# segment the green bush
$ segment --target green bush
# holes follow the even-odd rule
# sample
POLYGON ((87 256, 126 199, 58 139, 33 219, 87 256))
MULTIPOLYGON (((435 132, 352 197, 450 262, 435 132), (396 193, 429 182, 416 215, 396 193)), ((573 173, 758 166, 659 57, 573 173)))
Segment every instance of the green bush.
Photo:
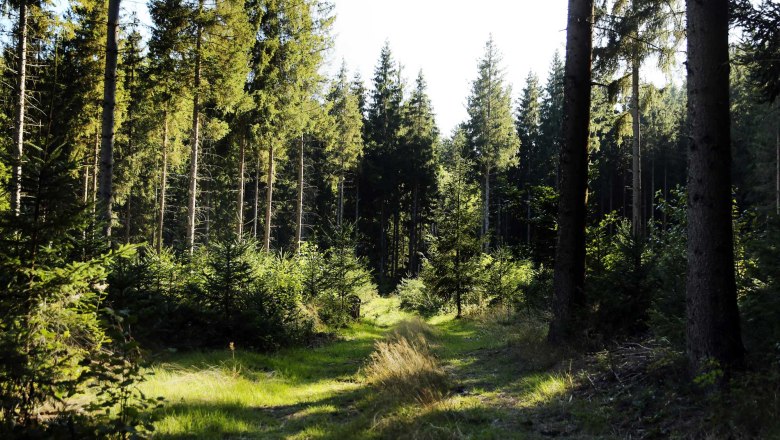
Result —
POLYGON ((526 305, 525 293, 533 282, 534 276, 533 264, 528 261, 519 261, 514 259, 510 251, 506 248, 499 248, 491 254, 483 254, 481 261, 484 302, 488 305, 506 305, 518 309, 526 305))
POLYGON ((422 279, 418 278, 403 278, 396 288, 396 293, 400 299, 400 307, 405 310, 416 312, 423 316, 432 316, 442 311, 447 302, 439 295, 433 294, 425 285, 422 279))

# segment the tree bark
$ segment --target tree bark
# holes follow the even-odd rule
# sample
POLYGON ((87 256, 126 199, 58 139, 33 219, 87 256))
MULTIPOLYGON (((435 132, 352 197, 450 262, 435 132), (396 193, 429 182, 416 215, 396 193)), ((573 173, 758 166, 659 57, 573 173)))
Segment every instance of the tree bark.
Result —
POLYGON ((635 49, 632 59, 632 102, 631 106, 633 139, 632 140, 632 232, 636 240, 641 240, 644 235, 644 223, 643 208, 644 206, 642 184, 641 141, 640 113, 639 108, 640 101, 639 94, 640 90, 639 77, 640 64, 639 55, 635 49))
POLYGON ((104 75, 104 85, 100 156, 99 203, 100 219, 102 223, 104 237, 110 241, 112 222, 113 189, 112 185, 113 177, 113 154, 115 135, 114 127, 115 123, 116 91, 118 52, 118 26, 120 6, 120 0, 109 0, 106 45, 106 61, 104 75))
POLYGON ((302 237, 303 207, 304 185, 304 136, 302 133, 301 138, 299 154, 298 173, 298 191, 296 203, 296 225, 295 246, 296 252, 300 252, 302 237))
POLYGON ((261 157, 259 152, 258 152, 256 165, 255 172, 253 214, 252 235, 256 240, 258 233, 259 209, 259 197, 260 199, 259 187, 261 167, 261 157))
POLYGON ((27 0, 21 0, 19 6, 17 56, 19 62, 17 70, 17 88, 14 130, 14 160, 12 177, 11 206, 15 216, 19 216, 21 211, 22 177, 22 167, 24 155, 24 138, 26 102, 26 82, 27 52, 27 38, 28 33, 27 28, 28 19, 27 4, 27 0))
POLYGON ((160 198, 158 214, 158 225, 156 245, 157 254, 161 253, 163 242, 164 220, 166 207, 165 202, 167 187, 168 155, 168 112, 166 108, 164 113, 163 128, 162 161, 162 170, 160 186, 160 198))
POLYGON ((485 252, 489 251, 490 243, 490 239, 489 235, 490 231, 489 212, 490 184, 490 167, 486 165, 484 176, 483 208, 483 243, 482 245, 485 252))
POLYGON ((415 183, 413 187, 412 201, 411 224, 409 242, 409 271, 411 276, 416 276, 418 272, 417 267, 417 246, 418 238, 417 234, 418 220, 418 208, 419 188, 419 184, 415 183))
MULTIPOLYGON (((191 255, 194 249, 196 222, 197 182, 198 176, 198 162, 200 138, 200 120, 199 116, 200 104, 201 62, 202 30, 202 26, 199 21, 197 25, 196 38, 194 83, 193 111, 192 120, 192 138, 190 164, 187 220, 186 241, 187 252, 191 255)), ((198 20, 201 19, 200 15, 202 12, 204 0, 199 0, 198 15, 198 20)))
POLYGON ((711 0, 705 3, 700 1, 686 1, 687 29, 687 54, 688 115, 691 126, 688 160, 688 210, 687 246, 688 268, 686 285, 687 323, 687 353, 692 373, 697 374, 711 360, 717 361, 724 370, 743 365, 743 350, 741 338, 735 279, 732 218, 729 83, 729 0, 711 0))
POLYGON ((242 241, 243 235, 244 218, 243 218, 245 179, 245 155, 247 139, 245 135, 240 143, 239 162, 239 166, 238 175, 239 173, 237 204, 237 221, 236 232, 238 242, 242 241))
POLYGON ((589 122, 591 98, 590 90, 593 18, 593 0, 569 0, 564 91, 563 141, 560 156, 560 192, 554 280, 553 316, 548 337, 551 342, 564 342, 573 340, 575 312, 584 305, 585 255, 585 236, 587 192, 589 122))
POLYGON ((272 143, 269 143, 268 156, 268 171, 266 193, 265 227, 264 240, 264 249, 266 253, 270 251, 271 228, 272 212, 273 185, 274 177, 274 147, 272 143))

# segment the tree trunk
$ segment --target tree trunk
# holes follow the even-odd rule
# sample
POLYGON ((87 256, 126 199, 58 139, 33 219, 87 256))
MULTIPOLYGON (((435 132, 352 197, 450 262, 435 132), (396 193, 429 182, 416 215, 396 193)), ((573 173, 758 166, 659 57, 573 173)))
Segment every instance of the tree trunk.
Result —
POLYGON ((490 239, 489 235, 490 231, 489 216, 490 181, 490 168, 488 165, 485 169, 484 180, 483 205, 483 220, 482 235, 483 241, 482 245, 485 252, 489 251, 490 243, 490 239))
POLYGON ((130 192, 126 203, 125 222, 125 244, 129 244, 131 236, 131 228, 132 206, 132 192, 130 192))
POLYGON ((168 112, 166 108, 164 113, 163 130, 162 159, 162 172, 160 186, 160 199, 158 215, 158 225, 156 250, 159 255, 161 253, 163 242, 164 220, 166 207, 165 202, 167 187, 168 155, 168 112))
MULTIPOLYGON (((780 120, 778 123, 776 137, 776 214, 780 217, 780 120)), ((780 109, 780 105, 778 105, 779 110, 780 109)))
MULTIPOLYGON (((337 226, 341 226, 343 222, 344 206, 344 181, 343 170, 339 175, 338 178, 337 191, 338 189, 337 218, 337 226)), ((342 165, 342 171, 343 167, 342 165)))
POLYGON ((118 53, 118 26, 120 6, 120 0, 109 0, 106 45, 106 61, 104 75, 104 84, 100 160, 99 199, 100 220, 103 224, 103 235, 110 243, 112 216, 113 190, 112 186, 113 176, 113 152, 115 136, 114 127, 115 123, 116 89, 118 53))
POLYGON ((742 365, 744 351, 741 338, 735 279, 732 220, 729 84, 729 0, 712 0, 706 3, 694 1, 686 2, 687 24, 687 54, 688 115, 691 129, 688 160, 688 211, 687 246, 688 268, 686 287, 687 321, 687 352, 692 372, 697 375, 710 359, 717 361, 722 369, 728 369, 742 365))
POLYGON ((418 272, 417 267, 417 244, 418 210, 419 184, 415 183, 413 187, 412 202, 412 209, 410 222, 411 224, 409 242, 409 272, 411 276, 416 276, 418 272))
POLYGON ((296 252, 300 252, 302 237, 303 207, 304 185, 304 136, 302 133, 299 153, 298 174, 298 193, 296 203, 296 225, 295 246, 296 252))
POLYGON ((239 162, 239 173, 237 204, 237 227, 236 232, 238 242, 242 241, 243 235, 244 218, 243 214, 244 208, 245 169, 245 154, 247 139, 245 135, 240 143, 239 162))
POLYGON ((384 201, 381 202, 380 217, 380 226, 379 230, 380 236, 380 252, 379 271, 379 275, 380 287, 384 288, 383 287, 385 272, 387 247, 386 240, 386 226, 385 203, 384 201))
MULTIPOLYGON (((192 136, 189 178, 188 207, 187 217, 186 246, 190 256, 194 250, 196 222, 196 210, 197 190, 198 168, 198 153, 200 141, 200 120, 199 116, 200 104, 201 62, 202 26, 198 21, 196 36, 195 64, 194 81, 194 89, 192 123, 192 136)), ((200 15, 202 11, 204 0, 199 0, 198 15, 198 20, 201 19, 200 15)))
POLYGON ((261 167, 261 157, 259 151, 257 157, 257 162, 255 170, 254 202, 253 205, 253 217, 252 232, 253 238, 257 239, 258 232, 259 210, 259 201, 260 197, 259 192, 259 187, 261 167))
POLYGON ((548 337, 551 342, 563 342, 572 340, 574 329, 573 321, 575 312, 584 305, 585 255, 585 237, 587 190, 589 123, 591 98, 590 92, 593 14, 593 0, 569 0, 564 92, 563 139, 560 156, 560 194, 558 220, 558 232, 554 273, 553 319, 550 325, 548 337))
POLYGON ((26 100, 27 34, 28 36, 27 25, 28 21, 27 0, 21 0, 19 6, 17 53, 18 62, 17 75, 17 88, 14 130, 14 160, 12 180, 11 201, 11 206, 15 216, 19 216, 21 211, 22 175, 22 165, 24 156, 24 139, 26 100))
POLYGON ((269 143, 268 156, 268 171, 266 193, 265 227, 264 240, 264 249, 266 253, 270 251, 271 230, 272 210, 273 187, 274 175, 274 147, 272 143, 269 143))
POLYGON ((639 57, 635 49, 632 59, 632 102, 631 106, 633 139, 632 140, 632 232, 636 240, 641 240, 644 235, 644 220, 643 211, 644 201, 642 195, 641 137, 640 118, 639 103, 640 79, 639 75, 640 63, 639 57))

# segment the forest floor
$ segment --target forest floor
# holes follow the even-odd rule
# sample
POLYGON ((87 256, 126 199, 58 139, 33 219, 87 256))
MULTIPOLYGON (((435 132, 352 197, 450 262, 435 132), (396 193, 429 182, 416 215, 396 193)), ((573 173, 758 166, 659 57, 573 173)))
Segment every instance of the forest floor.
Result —
POLYGON ((381 341, 398 324, 414 317, 398 310, 397 298, 380 298, 364 305, 364 318, 343 331, 336 340, 314 347, 285 349, 271 354, 229 350, 162 355, 152 369, 154 374, 142 385, 147 396, 164 396, 167 405, 157 413, 155 438, 283 438, 287 439, 438 438, 508 439, 513 438, 619 438, 718 437, 717 431, 701 431, 708 418, 698 406, 693 405, 675 385, 659 386, 652 380, 678 372, 674 354, 640 344, 627 345, 613 352, 590 356, 569 356, 544 344, 544 326, 532 319, 520 320, 498 315, 477 318, 455 319, 453 315, 438 316, 427 320, 435 332, 431 346, 448 377, 448 392, 431 403, 389 393, 365 380, 365 368, 377 341, 381 341))

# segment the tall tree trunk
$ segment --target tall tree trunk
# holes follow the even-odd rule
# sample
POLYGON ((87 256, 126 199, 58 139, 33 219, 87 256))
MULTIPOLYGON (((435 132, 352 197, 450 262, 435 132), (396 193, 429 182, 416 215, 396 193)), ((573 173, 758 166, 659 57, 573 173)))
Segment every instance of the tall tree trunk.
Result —
POLYGON ((103 235, 110 243, 112 216, 113 190, 113 154, 115 135, 114 127, 115 123, 116 91, 118 52, 118 26, 120 6, 120 0, 109 0, 106 45, 106 61, 104 75, 104 83, 100 159, 99 199, 100 219, 103 224, 103 235))
POLYGON ((274 175, 274 147, 272 143, 269 143, 268 156, 268 169, 266 193, 265 227, 264 240, 264 249, 266 253, 270 251, 271 230, 272 210, 273 187, 274 175))
POLYGON ((92 205, 93 214, 95 214, 96 204, 97 204, 98 186, 98 179, 99 175, 98 172, 99 166, 100 144, 100 134, 99 129, 95 129, 95 135, 93 149, 93 162, 92 185, 92 205))
POLYGON ((188 203, 187 219, 186 242, 187 250, 191 256, 194 250, 196 222, 197 182, 198 176, 198 162, 200 138, 200 101, 201 67, 202 24, 200 23, 204 0, 199 0, 198 15, 198 21, 196 35, 195 63, 194 80, 194 89, 192 123, 192 136, 190 161, 188 203))
POLYGON ((259 200, 260 198, 259 187, 261 168, 261 157, 258 151, 255 173, 254 192, 253 213, 252 234, 253 238, 257 238, 258 233, 259 211, 259 200))
POLYGON ((563 139, 560 156, 560 194, 558 220, 558 232, 554 273, 553 319, 550 325, 548 337, 551 342, 563 342, 573 339, 574 315, 584 304, 585 256, 585 237, 587 190, 589 125, 591 97, 590 91, 593 18, 593 0, 569 0, 564 92, 563 139))
MULTIPOLYGON (((337 214, 337 226, 341 226, 343 222, 344 206, 344 176, 342 171, 338 177, 337 189, 338 193, 337 214)), ((343 165, 342 168, 343 171, 343 165)))
POLYGON ((655 202, 654 198, 655 194, 655 153, 652 154, 651 161, 651 172, 650 195, 650 207, 649 205, 651 224, 654 224, 655 218, 655 202))
POLYGON ((296 203, 296 223, 295 246, 296 252, 299 252, 301 247, 303 222, 303 207, 304 185, 304 136, 302 133, 301 137, 298 166, 298 191, 296 203))
POLYGON ((17 36, 18 34, 17 49, 18 66, 16 78, 17 82, 17 88, 14 129, 14 161, 12 178, 11 205, 15 216, 19 216, 21 211, 22 175, 22 165, 24 157, 24 139, 26 100, 26 83, 28 19, 27 4, 27 0, 21 0, 19 6, 19 14, 17 36))
POLYGON ((156 250, 159 255, 162 249, 163 243, 164 221, 166 205, 165 206, 167 187, 168 155, 168 112, 166 108, 164 113, 163 128, 162 159, 162 170, 160 186, 160 198, 158 214, 158 225, 156 245, 156 250))
POLYGON ((490 167, 486 165, 484 176, 483 201, 483 227, 482 225, 483 251, 488 252, 490 245, 490 225, 489 220, 490 176, 490 167))
POLYGON ((631 106, 632 120, 632 132, 633 136, 632 143, 632 233, 636 239, 641 240, 644 235, 644 221, 643 210, 644 204, 642 186, 641 143, 640 111, 639 110, 640 99, 639 95, 640 89, 640 79, 639 75, 640 65, 639 55, 635 49, 632 59, 632 102, 631 106))
POLYGON ((383 287, 384 281, 385 272, 386 264, 387 245, 386 240, 386 224, 385 203, 383 200, 381 203, 380 216, 380 226, 379 230, 380 238, 380 250, 379 273, 379 278, 380 286, 383 287))
POLYGON ((418 241, 417 230, 419 221, 418 220, 418 208, 419 188, 419 184, 415 183, 413 187, 411 217, 410 221, 411 225, 410 229, 409 246, 409 271, 411 276, 416 276, 418 272, 417 267, 417 249, 418 241))
POLYGON ((398 274, 399 260, 400 229, 400 210, 398 204, 396 204, 393 221, 394 225, 393 234, 393 243, 392 266, 392 276, 395 280, 398 274))
POLYGON ((732 220, 729 82, 729 0, 711 0, 707 2, 686 1, 687 29, 687 54, 688 114, 691 130, 688 159, 688 211, 687 246, 688 268, 686 286, 687 324, 686 328, 688 360, 695 375, 710 360, 715 360, 725 369, 742 365, 744 349, 741 338, 735 279, 732 220))
MULTIPOLYGON (((780 121, 778 121, 776 136, 776 195, 776 214, 780 217, 780 121)), ((778 107, 780 114, 780 103, 778 107)))
POLYGON ((132 191, 129 191, 128 197, 125 208, 126 212, 125 213, 125 244, 129 244, 131 236, 131 228, 132 206, 132 191))
POLYGON ((239 160, 239 173, 237 204, 237 227, 236 232, 238 241, 242 241, 243 235, 244 217, 243 213, 244 209, 245 172, 245 155, 247 139, 246 134, 242 140, 240 145, 239 160))

